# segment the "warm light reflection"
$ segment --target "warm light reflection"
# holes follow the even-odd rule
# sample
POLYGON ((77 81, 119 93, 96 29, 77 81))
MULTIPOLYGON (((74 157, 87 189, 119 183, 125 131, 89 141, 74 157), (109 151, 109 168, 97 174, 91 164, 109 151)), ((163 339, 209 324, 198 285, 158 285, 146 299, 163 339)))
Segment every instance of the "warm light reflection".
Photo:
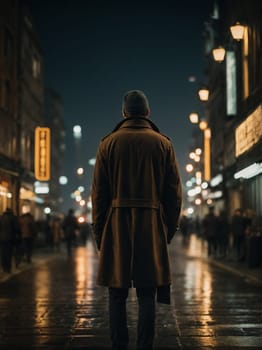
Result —
MULTIPOLYGON (((192 302, 192 300, 197 300, 197 313, 199 317, 199 320, 202 326, 201 327, 202 336, 210 335, 210 324, 214 321, 212 317, 212 276, 209 270, 209 266, 202 261, 197 259, 198 257, 202 257, 206 252, 206 247, 203 247, 203 242, 195 235, 191 235, 189 243, 188 252, 189 256, 196 258, 196 259, 188 261, 186 268, 186 275, 185 288, 187 292, 185 296, 186 300, 192 302)), ((203 340, 204 343, 204 338, 200 337, 199 341, 203 340)))
MULTIPOLYGON (((50 272, 48 268, 38 268, 36 269, 35 270, 35 274, 34 285, 33 289, 35 292, 35 302, 36 300, 35 307, 36 308, 35 312, 37 316, 35 319, 37 323, 40 319, 41 321, 41 328, 50 327, 49 320, 50 322, 49 316, 48 318, 50 306, 48 302, 51 298, 50 292, 51 284, 51 279, 50 272)), ((37 327, 40 324, 36 324, 37 327)))
POLYGON ((83 296, 85 302, 91 302, 95 297, 93 293, 94 289, 95 279, 94 275, 95 271, 95 263, 97 259, 95 253, 95 249, 93 243, 89 239, 85 248, 78 249, 78 253, 75 260, 75 266, 76 282, 78 286, 78 290, 83 292, 76 296, 76 302, 79 303, 83 301, 83 296), (83 295, 84 292, 84 297, 83 295))

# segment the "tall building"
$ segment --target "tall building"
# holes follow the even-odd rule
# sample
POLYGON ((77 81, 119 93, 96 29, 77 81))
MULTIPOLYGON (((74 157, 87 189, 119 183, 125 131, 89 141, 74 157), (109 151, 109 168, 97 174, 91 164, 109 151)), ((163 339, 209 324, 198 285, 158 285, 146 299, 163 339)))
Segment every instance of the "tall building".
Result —
POLYGON ((18 42, 18 107, 19 137, 20 141, 19 148, 21 171, 20 204, 20 213, 29 210, 33 212, 36 218, 40 215, 41 208, 36 204, 41 204, 39 198, 35 196, 34 189, 34 184, 35 180, 34 173, 34 131, 37 126, 43 126, 44 122, 43 116, 44 106, 43 66, 43 57, 39 39, 36 32, 33 19, 31 13, 30 1, 22 0, 19 1, 18 42))
POLYGON ((1 124, 0 133, 0 214, 8 207, 12 208, 16 213, 20 214, 30 210, 36 219, 44 218, 44 208, 47 204, 54 211, 59 211, 60 195, 59 179, 62 169, 63 137, 64 128, 63 123, 63 109, 61 97, 54 91, 47 89, 44 97, 43 56, 41 46, 32 15, 32 0, 1 0, 0 5, 0 120, 1 124), (35 131, 36 127, 49 127, 51 131, 51 177, 47 185, 49 191, 47 196, 38 193, 39 187, 43 188, 46 184, 41 181, 36 182, 35 171, 35 131))
POLYGON ((207 73, 207 85, 211 96, 206 104, 206 113, 211 133, 211 182, 210 189, 217 208, 226 208, 231 215, 236 207, 251 211, 262 216, 262 3, 258 0, 242 0, 236 1, 228 0, 226 1, 215 1, 215 11, 207 23, 205 29, 207 73), (217 47, 224 56, 215 61, 214 51, 217 47), (238 30, 238 38, 233 38, 237 33, 232 30, 238 30))
POLYGON ((62 202, 59 179, 62 173, 62 164, 64 148, 64 142, 65 130, 63 118, 63 103, 60 95, 55 91, 49 88, 45 89, 45 106, 44 111, 45 125, 50 128, 51 132, 51 177, 48 185, 49 191, 44 197, 47 207, 48 205, 53 212, 60 212, 61 200, 62 202))
POLYGON ((19 186, 19 176, 20 170, 19 166, 18 121, 17 88, 17 63, 18 59, 17 54, 17 7, 18 5, 16 1, 2 0, 0 4, 0 121, 1 125, 0 130, 0 214, 8 207, 13 209, 16 213, 18 210, 19 186))

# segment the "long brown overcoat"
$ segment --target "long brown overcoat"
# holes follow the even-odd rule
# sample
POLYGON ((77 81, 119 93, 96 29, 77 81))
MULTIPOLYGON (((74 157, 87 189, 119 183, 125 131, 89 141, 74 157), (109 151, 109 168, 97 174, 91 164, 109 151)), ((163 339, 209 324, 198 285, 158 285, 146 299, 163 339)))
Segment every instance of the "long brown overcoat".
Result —
POLYGON ((166 136, 162 135, 154 124, 146 118, 127 118, 110 134, 103 139, 98 148, 94 173, 92 191, 92 210, 94 234, 100 254, 98 274, 98 284, 116 288, 131 287, 151 287, 165 286, 171 283, 169 258, 167 245, 175 234, 181 207, 181 183, 175 153, 171 142, 166 136))

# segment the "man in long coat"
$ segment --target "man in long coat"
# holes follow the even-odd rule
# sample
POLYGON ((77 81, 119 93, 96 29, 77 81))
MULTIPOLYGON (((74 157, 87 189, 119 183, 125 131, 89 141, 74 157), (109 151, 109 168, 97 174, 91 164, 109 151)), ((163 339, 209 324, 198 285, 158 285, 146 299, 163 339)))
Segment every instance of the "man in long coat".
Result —
POLYGON ((135 287, 138 299, 139 311, 138 318, 137 349, 151 349, 153 345, 155 321, 155 295, 158 291, 158 301, 169 303, 169 287, 171 282, 168 246, 177 229, 181 206, 181 183, 175 153, 170 139, 160 133, 156 125, 148 119, 150 113, 148 100, 143 92, 138 90, 131 90, 123 98, 122 112, 124 119, 111 133, 102 139, 97 152, 92 189, 92 210, 94 234, 100 255, 98 273, 98 284, 109 287, 109 313, 112 349, 126 349, 128 344, 128 336, 126 310, 126 301, 130 287, 135 287))

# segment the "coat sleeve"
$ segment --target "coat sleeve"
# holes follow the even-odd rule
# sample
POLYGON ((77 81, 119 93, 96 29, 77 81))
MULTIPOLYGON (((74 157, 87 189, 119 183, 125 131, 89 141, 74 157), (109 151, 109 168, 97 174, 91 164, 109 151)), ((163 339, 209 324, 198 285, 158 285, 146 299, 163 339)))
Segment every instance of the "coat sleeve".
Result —
POLYGON ((167 157, 165 179, 164 188, 163 205, 168 231, 167 241, 170 243, 178 227, 181 208, 182 202, 182 191, 181 180, 175 153, 172 144, 170 144, 167 157))
POLYGON ((97 247, 100 250, 103 229, 106 219, 110 204, 110 193, 109 180, 106 163, 106 160, 103 154, 101 143, 98 149, 94 171, 91 196, 92 200, 92 214, 93 228, 94 236, 96 241, 97 247))

